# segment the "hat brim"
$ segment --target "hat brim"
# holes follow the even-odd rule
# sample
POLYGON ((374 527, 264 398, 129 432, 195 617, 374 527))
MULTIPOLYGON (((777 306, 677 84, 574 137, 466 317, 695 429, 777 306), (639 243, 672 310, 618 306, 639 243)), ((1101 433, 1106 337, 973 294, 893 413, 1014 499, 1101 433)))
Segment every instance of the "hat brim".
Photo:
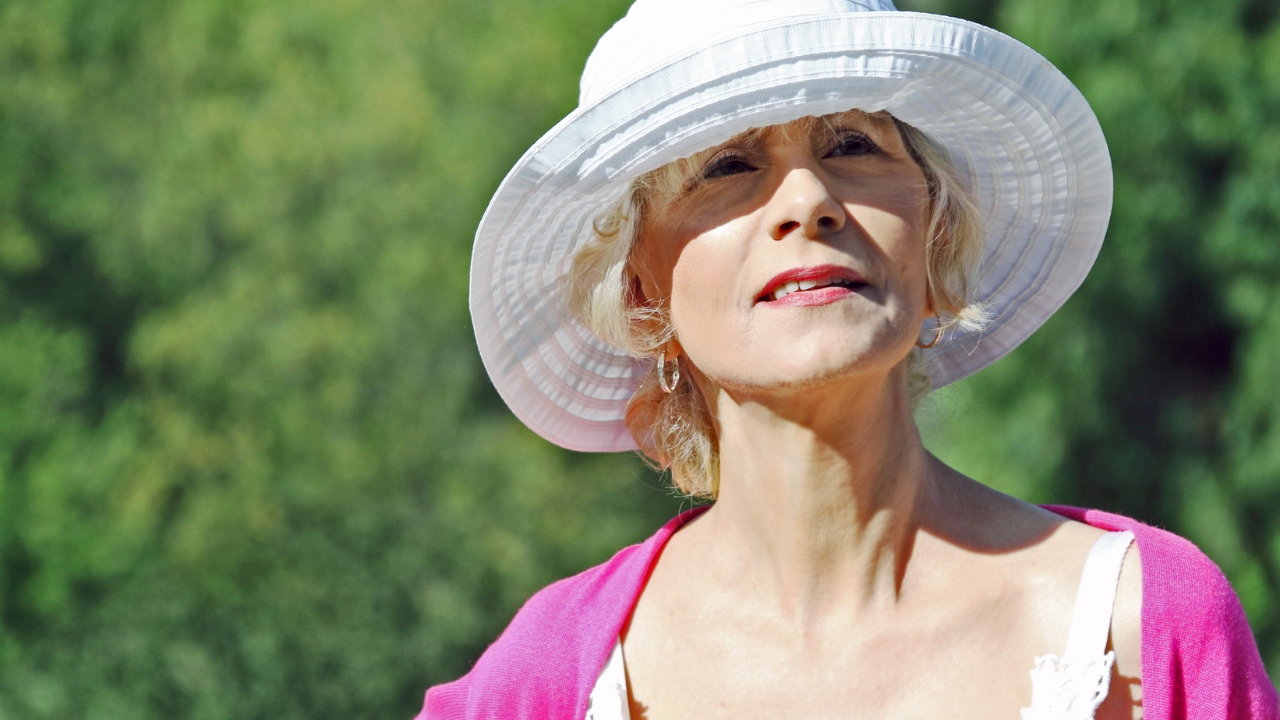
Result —
POLYGON ((1046 321, 1083 281, 1100 248, 1111 210, 1113 174, 1103 132, 1086 100, 1065 76, 1031 48, 991 28, 948 17, 909 12, 867 12, 809 16, 765 24, 674 61, 569 114, 525 153, 498 188, 477 230, 471 265, 470 306, 481 357, 494 385, 517 417, 541 436, 566 448, 584 451, 624 451, 636 447, 624 423, 626 405, 648 365, 605 344, 573 317, 559 284, 574 253, 591 237, 594 216, 620 199, 633 179, 662 165, 720 143, 747 129, 852 109, 889 112, 947 149, 969 180, 987 226, 976 296, 988 303, 993 321, 978 335, 953 331, 924 354, 935 389, 970 375, 1009 353, 1046 321))

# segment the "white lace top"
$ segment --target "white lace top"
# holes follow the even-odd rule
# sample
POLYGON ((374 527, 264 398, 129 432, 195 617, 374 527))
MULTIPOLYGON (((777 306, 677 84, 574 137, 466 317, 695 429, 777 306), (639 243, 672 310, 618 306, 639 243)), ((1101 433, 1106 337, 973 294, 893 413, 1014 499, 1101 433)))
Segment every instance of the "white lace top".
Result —
MULTIPOLYGON (((1107 533, 1095 542, 1085 562, 1066 649, 1064 655, 1050 654, 1036 657, 1031 670, 1032 688, 1031 706, 1021 711, 1022 720, 1092 720, 1096 710, 1108 693, 1115 651, 1106 651, 1119 575, 1125 554, 1134 537, 1131 532, 1107 533)), ((591 693, 586 720, 630 720, 624 660, 620 642, 615 641, 614 647, 591 693)))

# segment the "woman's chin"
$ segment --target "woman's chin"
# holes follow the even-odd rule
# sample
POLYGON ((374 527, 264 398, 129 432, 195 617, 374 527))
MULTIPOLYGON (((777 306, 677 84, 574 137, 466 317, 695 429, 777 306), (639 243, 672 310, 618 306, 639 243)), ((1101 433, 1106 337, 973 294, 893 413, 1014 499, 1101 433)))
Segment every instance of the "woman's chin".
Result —
POLYGON ((712 377, 713 382, 731 391, 735 390, 777 396, 803 393, 810 396, 817 391, 840 392, 889 382, 893 374, 893 369, 901 363, 903 358, 882 353, 824 353, 819 355, 800 358, 794 356, 762 359, 751 367, 719 373, 712 377))

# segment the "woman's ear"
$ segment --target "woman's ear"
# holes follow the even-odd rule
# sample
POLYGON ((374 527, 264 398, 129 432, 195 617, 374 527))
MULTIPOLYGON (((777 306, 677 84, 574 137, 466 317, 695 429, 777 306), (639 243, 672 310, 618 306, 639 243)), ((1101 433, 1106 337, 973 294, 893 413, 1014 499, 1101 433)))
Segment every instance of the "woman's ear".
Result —
POLYGON ((627 302, 632 309, 643 309, 644 311, 632 314, 633 329, 648 337, 671 337, 660 349, 667 360, 674 359, 683 353, 683 349, 674 337, 671 329, 665 326, 666 321, 658 300, 659 294, 656 284, 646 280, 646 273, 641 269, 629 266, 630 278, 628 283, 627 302))
POLYGON ((666 268, 656 243, 651 242, 646 232, 645 219, 640 219, 641 225, 637 227, 634 243, 627 263, 628 271, 634 278, 634 294, 641 306, 657 309, 667 300, 664 288, 670 281, 670 276, 663 278, 664 271, 670 274, 670 269, 666 268))
POLYGON ((660 290, 649 267, 640 253, 635 253, 628 265, 633 278, 632 292, 638 306, 656 306, 661 294, 660 290))
POLYGON ((630 292, 630 296, 629 300, 637 307, 641 307, 648 304, 648 294, 644 291, 643 282, 638 274, 631 275, 630 292))

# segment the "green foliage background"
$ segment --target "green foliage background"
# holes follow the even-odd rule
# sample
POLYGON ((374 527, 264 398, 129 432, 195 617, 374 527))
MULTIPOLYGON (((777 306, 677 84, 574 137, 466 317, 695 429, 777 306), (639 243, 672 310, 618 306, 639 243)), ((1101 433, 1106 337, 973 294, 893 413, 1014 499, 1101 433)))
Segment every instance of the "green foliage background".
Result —
MULTIPOLYGON (((465 283, 471 232, 505 169, 576 102, 577 74, 596 37, 626 10, 621 0, 0 0, 0 718, 411 718, 426 686, 461 675, 531 591, 642 537, 682 505, 631 456, 577 456, 546 445, 511 418, 488 384, 470 338, 465 283)), ((999 27, 1038 49, 1076 81, 1099 113, 1116 162, 1117 206, 1099 263, 1077 296, 1021 350, 973 379, 937 395, 921 417, 933 448, 964 471, 1026 499, 1101 506, 1187 534, 1224 567, 1241 595, 1273 674, 1280 665, 1280 301, 1280 20, 1270 0, 916 0, 905 7, 963 15, 999 27)))

